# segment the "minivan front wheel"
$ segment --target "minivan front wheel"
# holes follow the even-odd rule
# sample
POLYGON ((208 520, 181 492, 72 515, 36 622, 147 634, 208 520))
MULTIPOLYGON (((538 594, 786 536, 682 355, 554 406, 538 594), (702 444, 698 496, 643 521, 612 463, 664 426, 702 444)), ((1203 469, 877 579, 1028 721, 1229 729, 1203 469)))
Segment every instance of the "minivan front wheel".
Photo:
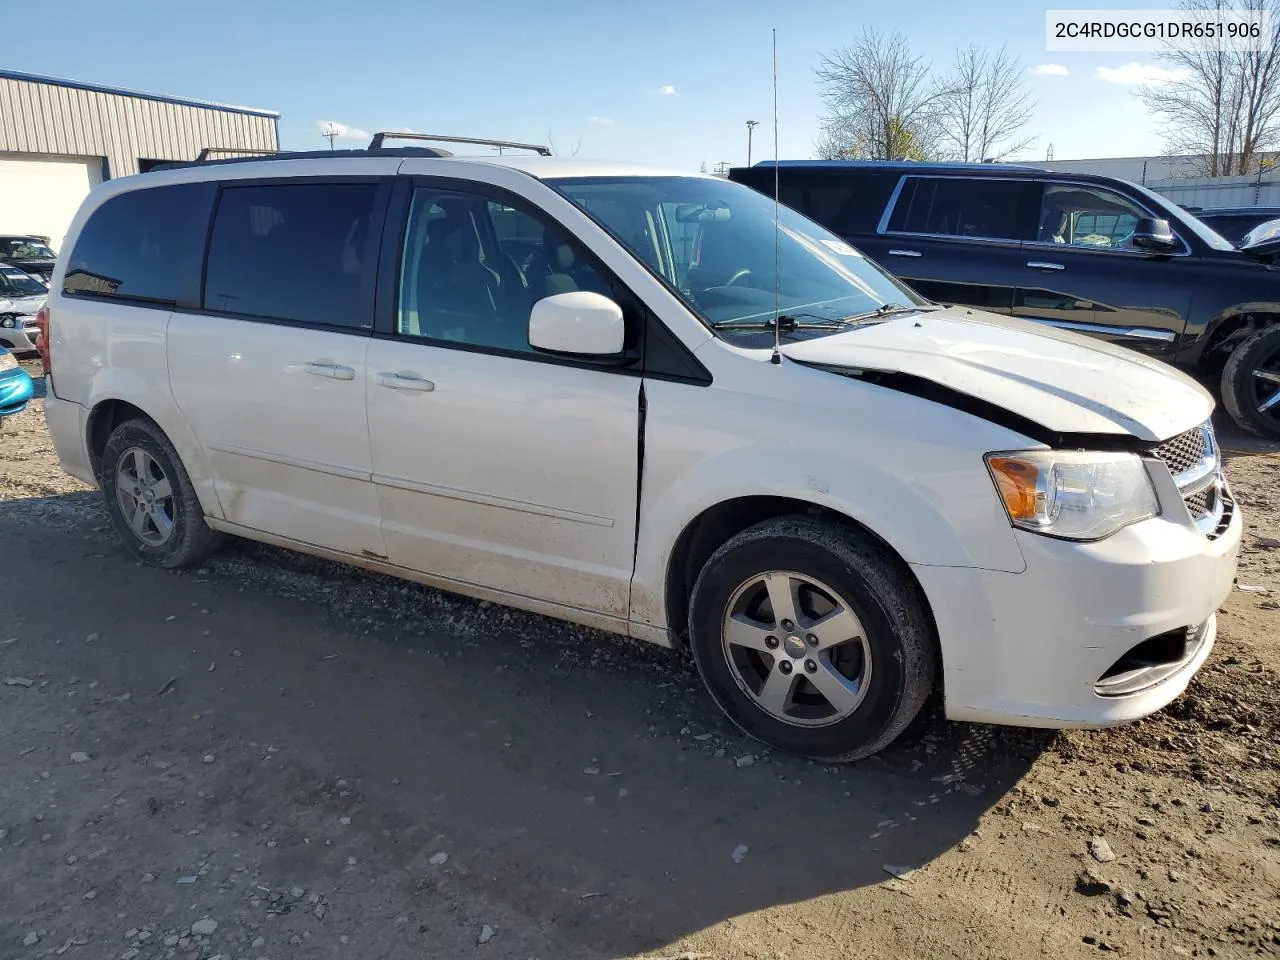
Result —
POLYGON ((217 546, 218 535, 206 525, 196 492, 172 444, 158 426, 148 420, 136 419, 118 425, 109 436, 102 454, 101 477, 106 509, 126 548, 139 559, 167 568, 198 564, 217 546))
POLYGON ((1250 336, 1237 346, 1230 356, 1223 370, 1221 388, 1223 403, 1233 420, 1242 427, 1267 439, 1280 440, 1280 325, 1266 328, 1250 336))
POLYGON ((715 701, 743 732, 778 748, 827 761, 855 760, 877 752, 896 738, 917 714, 933 688, 936 667, 935 645, 920 592, 898 560, 867 535, 811 516, 767 520, 733 537, 708 560, 694 587, 689 621, 692 650, 700 673, 715 701))

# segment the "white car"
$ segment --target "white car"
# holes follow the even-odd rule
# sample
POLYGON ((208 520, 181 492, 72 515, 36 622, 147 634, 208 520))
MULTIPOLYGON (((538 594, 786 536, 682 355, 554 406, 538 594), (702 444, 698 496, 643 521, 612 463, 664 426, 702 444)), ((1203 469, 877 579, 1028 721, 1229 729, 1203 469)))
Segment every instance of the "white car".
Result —
POLYGON ((473 158, 405 148, 202 163, 105 182, 93 190, 75 218, 53 278, 43 346, 50 372, 46 416, 64 470, 103 489, 108 513, 131 552, 162 567, 198 563, 225 533, 251 538, 659 644, 688 647, 714 700, 742 730, 774 746, 829 761, 865 757, 894 740, 937 689, 951 719, 1052 727, 1102 726, 1143 717, 1177 697, 1211 651, 1217 609, 1233 584, 1243 522, 1221 471, 1208 394, 1188 377, 1133 352, 1002 316, 928 303, 817 224, 736 183, 633 165, 510 155, 473 158))
POLYGON ((0 262, 0 346, 17 353, 34 353, 34 339, 36 335, 36 314, 46 303, 47 289, 41 280, 16 268, 0 262))

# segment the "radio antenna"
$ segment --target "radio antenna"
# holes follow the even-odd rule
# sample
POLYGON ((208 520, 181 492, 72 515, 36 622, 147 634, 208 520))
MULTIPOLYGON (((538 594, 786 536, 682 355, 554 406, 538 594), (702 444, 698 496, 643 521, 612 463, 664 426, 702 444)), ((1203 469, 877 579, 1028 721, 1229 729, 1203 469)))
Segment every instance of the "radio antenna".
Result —
POLYGON ((779 211, 779 159, 778 136, 777 85, 777 43, 776 28, 772 28, 773 129, 774 149, 774 172, 775 230, 774 234, 775 260, 775 286, 774 345, 770 363, 777 365, 781 364, 780 344, 780 234, 779 211))

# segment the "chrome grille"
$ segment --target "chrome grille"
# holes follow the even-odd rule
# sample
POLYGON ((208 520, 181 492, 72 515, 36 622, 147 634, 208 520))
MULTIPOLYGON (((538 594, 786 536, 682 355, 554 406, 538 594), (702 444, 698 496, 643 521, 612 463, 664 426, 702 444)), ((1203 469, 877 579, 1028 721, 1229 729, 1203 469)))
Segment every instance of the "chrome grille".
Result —
POLYGON ((1181 434, 1158 445, 1154 451, 1155 456, 1164 461, 1175 477, 1201 462, 1206 452, 1206 432, 1204 427, 1200 426, 1181 434))
POLYGON ((1210 540, 1221 535, 1230 524, 1232 504, 1227 494, 1211 423, 1206 423, 1161 443, 1152 449, 1153 454, 1167 465, 1193 523, 1210 540))

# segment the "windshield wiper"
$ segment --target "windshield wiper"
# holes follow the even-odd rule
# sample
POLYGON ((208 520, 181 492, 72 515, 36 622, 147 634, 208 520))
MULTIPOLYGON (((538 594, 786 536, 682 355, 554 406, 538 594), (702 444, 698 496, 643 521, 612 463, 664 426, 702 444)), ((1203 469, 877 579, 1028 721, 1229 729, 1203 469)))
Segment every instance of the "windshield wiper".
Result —
POLYGON ((841 317, 827 317, 805 313, 785 314, 759 321, 751 320, 725 320, 710 325, 716 330, 772 330, 776 323, 781 333, 807 329, 828 329, 880 319, 891 315, 942 309, 941 305, 908 305, 893 303, 883 305, 875 310, 841 317))

